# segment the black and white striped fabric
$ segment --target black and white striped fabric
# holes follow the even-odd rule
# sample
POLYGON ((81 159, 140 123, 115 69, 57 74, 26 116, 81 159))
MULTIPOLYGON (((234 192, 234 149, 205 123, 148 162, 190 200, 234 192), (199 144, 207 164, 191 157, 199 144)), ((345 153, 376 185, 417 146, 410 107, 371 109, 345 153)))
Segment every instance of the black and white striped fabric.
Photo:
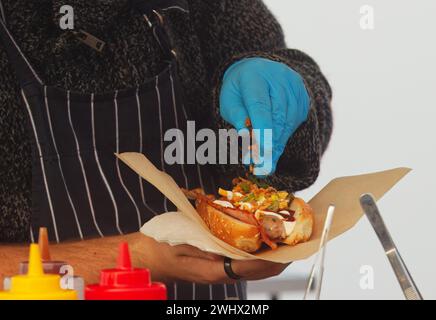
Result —
MULTIPOLYGON (((93 93, 85 94, 73 92, 45 84, 38 75, 15 41, 4 20, 4 11, 0 1, 1 14, 0 27, 1 39, 20 82, 22 99, 28 114, 29 131, 33 133, 34 139, 32 154, 32 199, 31 240, 36 238, 39 227, 46 226, 52 239, 58 242, 69 239, 85 239, 91 237, 127 234, 137 232, 143 224, 156 215, 176 209, 159 191, 143 180, 114 156, 115 152, 142 152, 158 167, 170 174, 178 184, 188 189, 200 186, 212 192, 214 187, 206 169, 197 165, 167 165, 164 160, 164 132, 175 127, 184 131, 189 117, 181 101, 180 86, 177 76, 176 63, 164 31, 157 18, 148 20, 169 64, 162 72, 139 87, 108 93, 93 93)), ((169 299, 245 299, 245 282, 234 285, 202 285, 191 283, 168 284, 169 299)), ((181 0, 165 0, 160 3, 159 10, 188 10, 181 0)), ((154 14, 149 1, 144 1, 147 5, 141 8, 148 19, 154 14)))

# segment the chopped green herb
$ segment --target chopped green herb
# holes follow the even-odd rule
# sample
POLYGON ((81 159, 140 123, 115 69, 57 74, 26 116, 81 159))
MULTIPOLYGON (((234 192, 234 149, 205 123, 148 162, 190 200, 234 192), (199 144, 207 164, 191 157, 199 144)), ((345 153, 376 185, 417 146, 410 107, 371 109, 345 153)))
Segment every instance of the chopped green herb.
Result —
POLYGON ((276 200, 266 209, 269 211, 275 212, 279 211, 279 202, 280 201, 276 200))
POLYGON ((245 202, 249 202, 254 200, 255 199, 255 195, 252 193, 251 193, 245 197, 240 201, 245 202))
POLYGON ((250 192, 250 186, 248 182, 244 182, 240 184, 240 186, 244 193, 246 193, 250 192))
POLYGON ((265 189, 269 187, 266 183, 261 181, 256 177, 252 175, 249 175, 248 178, 251 182, 255 184, 260 188, 261 188, 265 189))

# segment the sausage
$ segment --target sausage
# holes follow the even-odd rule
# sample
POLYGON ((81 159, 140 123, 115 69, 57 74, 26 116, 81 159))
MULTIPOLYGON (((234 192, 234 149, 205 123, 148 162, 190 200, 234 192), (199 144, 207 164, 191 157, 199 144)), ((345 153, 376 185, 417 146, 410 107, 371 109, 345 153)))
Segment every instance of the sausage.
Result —
MULTIPOLYGON (((258 227, 261 237, 262 241, 269 246, 273 250, 277 249, 278 245, 274 241, 269 235, 273 229, 274 230, 273 234, 276 235, 276 229, 281 226, 275 227, 271 225, 267 225, 271 222, 265 222, 267 229, 262 225, 261 226, 259 222, 254 215, 246 211, 238 209, 232 208, 226 208, 219 205, 215 204, 212 196, 206 195, 198 190, 191 191, 183 190, 188 197, 196 199, 196 205, 198 208, 201 202, 205 202, 209 205, 218 210, 241 221, 258 227), (270 231, 267 231, 268 228, 270 231)), ((283 222, 282 224, 283 230, 284 230, 283 222)))
POLYGON ((284 238, 285 233, 286 234, 284 225, 283 220, 277 217, 268 215, 266 215, 262 218, 261 225, 265 231, 266 235, 271 239, 274 240, 278 240, 284 238))
MULTIPOLYGON (((197 202, 203 201, 212 207, 223 212, 224 213, 236 219, 251 225, 258 226, 260 225, 254 215, 246 211, 234 208, 226 208, 214 203, 214 197, 212 196, 203 194, 197 190, 187 191, 184 190, 185 194, 190 198, 195 198, 197 202)), ((198 202, 197 205, 198 208, 198 202)))
POLYGON ((208 201, 208 204, 216 209, 221 211, 226 214, 236 219, 251 225, 258 226, 259 226, 259 224, 257 220, 254 216, 254 215, 246 211, 238 209, 232 208, 226 208, 214 203, 213 201, 208 201))

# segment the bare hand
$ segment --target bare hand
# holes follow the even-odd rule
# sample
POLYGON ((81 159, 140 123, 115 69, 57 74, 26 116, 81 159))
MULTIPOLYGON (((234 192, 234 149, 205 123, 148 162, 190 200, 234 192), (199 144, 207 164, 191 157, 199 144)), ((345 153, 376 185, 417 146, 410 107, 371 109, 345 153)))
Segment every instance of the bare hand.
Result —
POLYGON ((236 274, 240 276, 245 280, 260 280, 280 275, 290 264, 283 264, 260 260, 246 261, 242 261, 232 260, 232 269, 236 274))
MULTIPOLYGON (((202 251, 189 245, 171 246, 167 244, 158 242, 139 233, 129 235, 75 242, 68 242, 51 246, 51 254, 54 259, 68 262, 74 269, 75 274, 82 276, 87 284, 99 282, 99 273, 101 269, 115 267, 118 245, 122 241, 128 241, 133 265, 137 267, 150 268, 153 281, 169 282, 178 281, 186 281, 206 284, 223 283, 234 283, 236 280, 229 279, 224 271, 223 257, 202 251)), ((239 261, 233 260, 232 266, 235 273, 242 276, 244 280, 256 280, 268 278, 279 274, 288 266, 259 260, 253 261, 239 261)), ((0 279, 6 275, 15 275, 18 270, 19 261, 27 260, 28 252, 28 245, 0 245, 0 279)))
MULTIPOLYGON (((206 284, 223 283, 234 283, 235 281, 227 276, 224 270, 224 258, 210 253, 206 253, 194 247, 187 245, 173 246, 163 243, 159 243, 150 238, 146 237, 141 243, 140 248, 136 248, 138 257, 145 253, 146 257, 146 265, 151 269, 154 279, 166 282, 179 280, 206 284)), ((244 261, 233 260, 232 265, 233 271, 245 280, 258 280, 276 276, 283 272, 289 264, 280 264, 260 260, 244 261)))

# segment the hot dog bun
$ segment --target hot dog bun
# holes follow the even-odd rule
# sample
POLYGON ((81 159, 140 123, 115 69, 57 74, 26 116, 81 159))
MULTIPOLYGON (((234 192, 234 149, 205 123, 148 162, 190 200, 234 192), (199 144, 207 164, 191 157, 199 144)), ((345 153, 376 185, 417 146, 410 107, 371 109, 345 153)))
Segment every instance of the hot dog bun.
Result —
MULTIPOLYGON (((262 244, 261 234, 259 227, 236 219, 210 205, 205 200, 198 199, 196 203, 198 213, 204 221, 210 230, 212 234, 227 243, 241 250, 251 253, 258 251, 262 244)), ((302 242, 308 241, 311 236, 313 228, 313 210, 305 201, 300 198, 296 198, 292 201, 290 209, 294 211, 295 225, 291 234, 278 242, 293 246, 302 242)))
POLYGON ((261 240, 259 228, 236 219, 211 206, 205 201, 197 200, 197 211, 208 227, 213 235, 227 243, 241 250, 251 253, 257 251, 261 246, 262 241, 261 240))
POLYGON ((291 205, 291 210, 295 211, 294 215, 296 222, 294 229, 290 235, 282 242, 284 243, 293 246, 299 243, 308 241, 312 235, 314 218, 313 217, 313 210, 303 199, 299 198, 295 198, 291 205))

